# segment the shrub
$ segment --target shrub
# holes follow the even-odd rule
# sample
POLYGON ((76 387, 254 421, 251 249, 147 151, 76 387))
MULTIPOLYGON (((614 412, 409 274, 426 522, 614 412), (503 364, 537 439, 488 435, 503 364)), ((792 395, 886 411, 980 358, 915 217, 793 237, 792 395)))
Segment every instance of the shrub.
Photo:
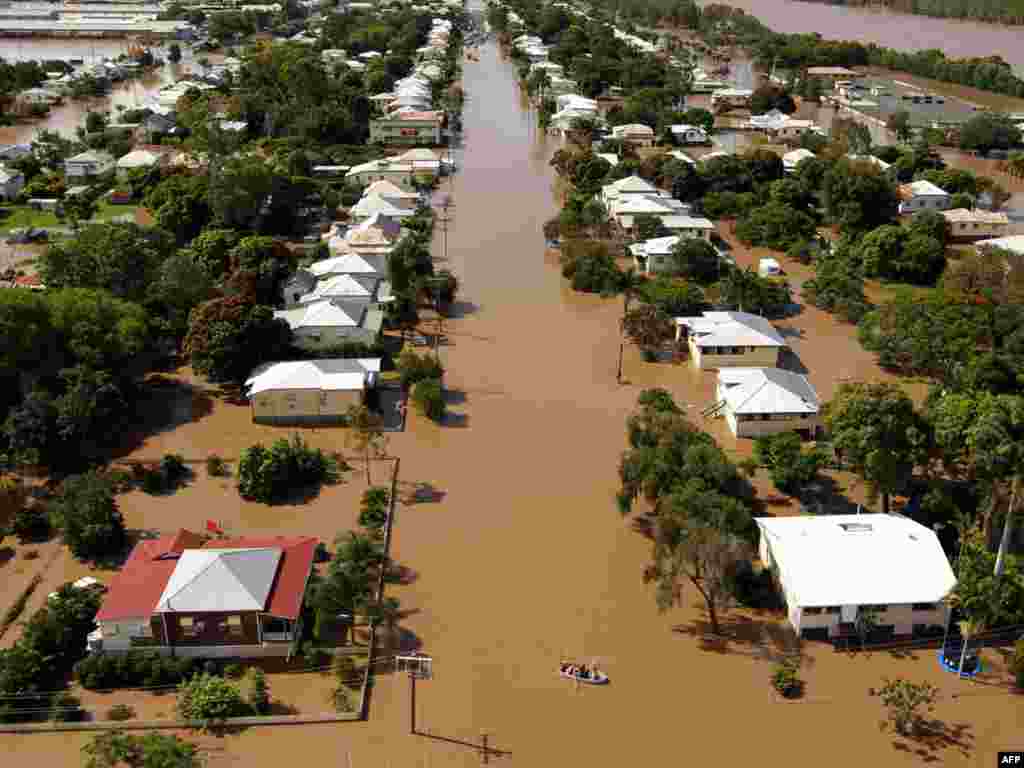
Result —
POLYGON ((363 492, 361 503, 361 510, 359 518, 359 524, 366 529, 377 532, 381 531, 387 523, 389 499, 389 491, 383 487, 373 487, 363 492))
POLYGON ((240 663, 234 662, 224 666, 223 675, 231 679, 237 679, 243 677, 244 669, 240 663))
POLYGON ((796 493, 804 486, 814 481, 827 460, 823 453, 817 450, 803 450, 801 438, 794 432, 786 432, 775 435, 760 437, 755 441, 755 456, 758 462, 768 468, 773 484, 780 490, 786 493, 796 493))
POLYGON ((51 505, 52 522, 63 530, 64 540, 77 558, 87 560, 99 559, 120 553, 125 543, 125 532, 123 520, 115 499, 111 482, 93 472, 71 476, 65 479, 57 496, 51 505))
POLYGON ((113 489, 117 493, 121 493, 131 489, 133 482, 133 477, 131 473, 122 469, 115 469, 107 472, 107 478, 111 484, 113 489))
POLYGON ((208 475, 214 477, 220 477, 227 476, 229 471, 227 464, 224 459, 215 454, 207 458, 206 463, 206 467, 208 475))
POLYGON ((257 714, 268 714, 270 705, 270 694, 266 679, 265 673, 260 668, 251 668, 247 676, 247 699, 248 703, 257 714))
POLYGON ((82 707, 80 699, 67 692, 62 692, 53 697, 51 708, 51 715, 50 719, 57 722, 78 722, 84 719, 85 711, 82 707))
POLYGON ((15 514, 11 526, 11 531, 21 543, 45 541, 51 536, 51 525, 49 517, 42 506, 33 504, 20 508, 15 514))
POLYGON ((297 490, 317 483, 334 482, 338 476, 338 464, 319 449, 309 449, 298 435, 293 435, 291 442, 283 438, 274 442, 268 450, 259 443, 242 452, 237 471, 239 492, 242 496, 267 503, 278 500, 297 490))
POLYGON ((938 696, 938 689, 928 683, 917 684, 905 679, 886 680, 881 689, 868 691, 870 694, 880 697, 887 710, 887 723, 899 734, 909 736, 919 733, 924 725, 922 710, 930 712, 934 709, 934 703, 938 696))
POLYGON ((780 599, 773 583, 771 571, 766 568, 755 568, 749 560, 742 560, 738 564, 733 575, 733 594, 739 603, 746 606, 762 609, 773 609, 779 607, 780 599))
POLYGON ((342 654, 336 656, 333 663, 333 669, 336 680, 339 686, 343 685, 352 688, 358 688, 360 685, 355 662, 351 656, 342 654))
POLYGON ((320 648, 315 648, 306 655, 306 665, 308 670, 320 670, 328 665, 331 657, 326 651, 320 648))
POLYGON ((334 707, 337 712, 350 712, 354 711, 354 707, 349 690, 344 685, 340 685, 331 692, 330 697, 334 707))
POLYGON ((163 475, 159 469, 151 468, 146 471, 142 481, 142 487, 145 492, 152 495, 156 495, 165 491, 165 480, 163 475))
POLYGON ((428 379, 442 379, 444 372, 441 363, 429 354, 420 355, 410 349, 405 349, 399 357, 396 366, 400 374, 401 382, 404 387, 410 387, 421 381, 428 379))
POLYGON ((801 695, 803 688, 803 684, 798 677, 799 662, 793 659, 785 659, 773 666, 772 684, 776 691, 785 698, 795 698, 801 695))
POLYGON ((101 653, 89 654, 74 666, 75 675, 82 687, 88 690, 100 690, 129 687, 155 686, 176 684, 191 677, 199 666, 199 660, 189 658, 163 657, 153 652, 141 651, 131 651, 117 655, 101 653))
POLYGON ((136 713, 133 708, 125 704, 118 704, 109 708, 107 712, 107 719, 114 721, 126 721, 134 718, 136 713))
POLYGON ((426 379, 418 383, 414 388, 412 397, 413 402, 426 417, 436 422, 440 422, 444 417, 446 408, 441 380, 435 379, 426 379))
POLYGON ((200 721, 206 726, 232 717, 243 716, 250 713, 251 709, 243 699, 238 689, 224 678, 207 674, 203 674, 194 677, 187 682, 180 685, 177 705, 179 713, 183 719, 200 721))

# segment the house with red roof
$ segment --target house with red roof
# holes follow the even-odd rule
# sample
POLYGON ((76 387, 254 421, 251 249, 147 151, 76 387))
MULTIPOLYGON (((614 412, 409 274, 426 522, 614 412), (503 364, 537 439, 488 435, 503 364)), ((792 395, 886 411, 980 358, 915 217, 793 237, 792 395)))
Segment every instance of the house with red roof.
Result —
POLYGON ((312 569, 318 540, 314 537, 210 539, 182 529, 176 534, 139 542, 117 576, 112 580, 96 618, 98 629, 89 636, 89 649, 117 653, 143 647, 166 655, 239 658, 289 655, 301 633, 301 617, 305 592, 312 569))

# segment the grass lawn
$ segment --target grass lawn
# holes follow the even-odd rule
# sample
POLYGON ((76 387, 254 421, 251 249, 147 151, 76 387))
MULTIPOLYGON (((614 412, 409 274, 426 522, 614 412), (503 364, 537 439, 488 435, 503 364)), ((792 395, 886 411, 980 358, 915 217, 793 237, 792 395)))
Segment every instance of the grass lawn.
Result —
MULTIPOLYGON (((38 228, 70 228, 70 223, 65 220, 61 220, 51 211, 33 209, 28 206, 7 206, 9 213, 5 218, 0 219, 0 233, 27 227, 38 228)), ((89 221, 94 222, 107 222, 127 215, 134 222, 140 206, 132 205, 116 205, 103 201, 98 204, 97 214, 89 221)))

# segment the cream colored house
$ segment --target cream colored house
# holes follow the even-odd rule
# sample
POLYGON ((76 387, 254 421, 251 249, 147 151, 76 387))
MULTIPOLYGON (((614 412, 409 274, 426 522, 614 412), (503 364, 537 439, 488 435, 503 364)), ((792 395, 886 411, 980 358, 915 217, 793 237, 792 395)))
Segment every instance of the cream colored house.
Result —
POLYGON ((375 386, 380 369, 380 358, 370 359, 328 359, 271 363, 257 368, 246 382, 246 390, 252 406, 253 422, 268 424, 321 424, 342 422, 350 406, 363 404, 367 390, 375 386))
POLYGON ((726 311, 707 311, 700 317, 683 317, 674 319, 677 326, 676 339, 678 343, 685 335, 694 365, 700 370, 719 369, 730 367, 753 367, 774 368, 778 366, 780 351, 787 346, 783 338, 773 326, 764 318, 744 312, 726 311))
POLYGON ((653 146, 655 137, 653 129, 648 126, 641 124, 628 124, 612 127, 612 139, 620 140, 627 144, 636 147, 641 147, 645 148, 653 146))
POLYGON ((735 368, 722 368, 718 373, 718 381, 716 391, 717 401, 708 415, 720 415, 724 417, 734 435, 741 438, 755 438, 794 430, 807 438, 813 438, 820 424, 819 414, 820 401, 816 392, 805 376, 789 371, 776 368, 735 368))
POLYGON ((759 554, 762 564, 771 569, 785 601, 789 622, 797 634, 805 638, 827 640, 855 634, 870 625, 877 634, 905 637, 932 632, 946 625, 945 600, 957 581, 934 531, 902 515, 863 514, 769 517, 754 518, 760 533, 759 554))
POLYGON ((1005 213, 959 208, 941 212, 943 216, 947 221, 950 237, 957 240, 969 240, 993 238, 1001 237, 1007 233, 1009 226, 1009 219, 1005 213))

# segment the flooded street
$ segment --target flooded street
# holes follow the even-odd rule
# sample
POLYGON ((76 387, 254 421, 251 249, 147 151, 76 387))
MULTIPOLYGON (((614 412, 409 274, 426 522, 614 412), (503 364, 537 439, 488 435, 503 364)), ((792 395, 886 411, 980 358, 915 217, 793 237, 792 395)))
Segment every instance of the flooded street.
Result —
MULTIPOLYGON (((480 766, 480 754, 471 747, 486 731, 491 746, 512 753, 490 761, 499 766, 586 766, 616 768, 639 759, 656 764, 707 765, 782 761, 799 766, 818 765, 824 752, 833 766, 919 766, 918 754, 897 751, 877 727, 881 709, 865 688, 900 673, 966 696, 941 702, 934 716, 972 723, 974 743, 968 753, 943 748, 937 758, 948 766, 989 765, 997 744, 1005 745, 1024 725, 1001 691, 981 697, 967 683, 942 675, 928 652, 897 659, 881 654, 852 658, 815 645, 805 676, 811 696, 801 704, 782 704, 772 699, 761 641, 771 647, 775 624, 745 611, 729 614, 740 640, 723 653, 704 650, 695 636, 705 631, 695 592, 687 588, 683 607, 660 616, 640 576, 650 545, 619 518, 614 499, 626 417, 643 386, 667 386, 683 401, 702 408, 713 377, 672 365, 643 365, 627 350, 627 386, 616 385, 620 301, 572 294, 544 252, 541 224, 556 211, 549 158, 557 145, 536 129, 535 116, 523 110, 513 67, 490 42, 480 49, 480 63, 465 62, 464 148, 455 152, 460 171, 441 188, 454 202, 447 247, 449 265, 461 278, 459 318, 446 324, 450 344, 441 348, 452 415, 442 427, 411 416, 407 432, 390 435, 390 451, 401 457, 402 481, 431 483, 441 500, 399 508, 392 556, 417 577, 388 591, 402 601, 405 648, 420 647, 434 657, 434 679, 417 684, 417 735, 409 734, 409 681, 386 673, 375 680, 368 723, 260 728, 201 741, 211 749, 210 766, 275 767, 301 756, 302 763, 403 768, 480 766), (575 689, 555 673, 562 656, 599 660, 613 682, 605 688, 575 689), (796 746, 781 741, 798 719, 801 735, 796 746)), ((810 312, 798 325, 793 347, 841 359, 842 376, 878 376, 869 355, 843 356, 856 345, 852 329, 810 312)), ((2 736, 10 765, 74 766, 85 735, 2 736)), ((214 415, 153 439, 149 456, 177 447, 189 430, 220 430, 226 441, 241 444, 253 432, 245 407, 233 406, 235 422, 214 415)), ((837 373, 807 361, 822 397, 831 397, 837 373)), ((309 442, 341 449, 345 438, 341 430, 315 430, 309 442)), ((303 508, 288 509, 289 528, 304 533, 303 508)), ((214 495, 196 504, 196 515, 214 514, 219 500, 214 495)), ((347 525, 351 510, 338 510, 339 526, 347 525)), ((435 253, 442 255, 443 238, 439 232, 435 253)))

